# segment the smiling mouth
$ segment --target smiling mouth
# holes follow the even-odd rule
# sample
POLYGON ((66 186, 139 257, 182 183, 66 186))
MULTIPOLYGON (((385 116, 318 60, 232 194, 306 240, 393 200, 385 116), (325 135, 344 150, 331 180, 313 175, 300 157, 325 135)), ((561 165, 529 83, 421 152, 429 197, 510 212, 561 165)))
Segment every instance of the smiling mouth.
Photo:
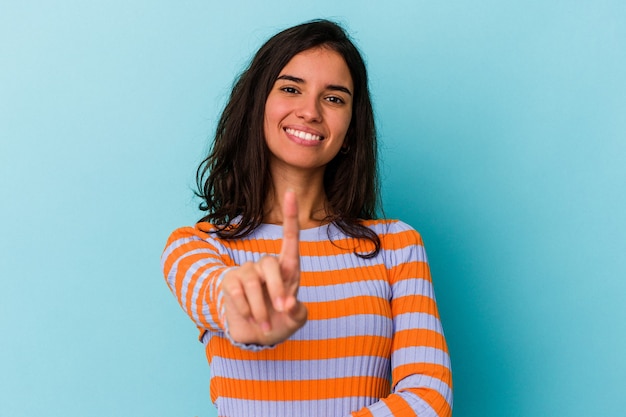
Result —
POLYGON ((315 135, 310 133, 290 128, 286 128, 288 129, 285 129, 286 133, 287 133, 300 139, 308 141, 320 141, 324 139, 324 137, 322 136, 315 135))

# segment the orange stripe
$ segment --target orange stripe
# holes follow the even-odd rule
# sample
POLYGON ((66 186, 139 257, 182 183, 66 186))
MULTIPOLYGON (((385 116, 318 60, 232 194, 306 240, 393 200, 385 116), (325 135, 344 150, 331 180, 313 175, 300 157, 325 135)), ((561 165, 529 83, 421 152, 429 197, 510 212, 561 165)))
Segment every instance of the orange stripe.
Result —
POLYGON ((414 346, 422 346, 435 348, 448 353, 446 344, 443 335, 434 331, 425 329, 412 329, 410 330, 405 330, 399 331, 394 334, 394 350, 414 346))
POLYGON ((398 416, 407 417, 418 416, 415 412, 407 402, 401 396, 397 395, 391 395, 388 397, 381 400, 387 405, 390 410, 394 416, 398 416))
MULTIPOLYGON (((192 299, 193 291, 197 284, 200 276, 208 269, 221 264, 221 259, 218 254, 200 253, 187 256, 188 252, 198 249, 216 250, 212 245, 202 241, 189 241, 174 250, 167 258, 164 267, 164 273, 167 277, 175 261, 179 260, 174 283, 175 295, 179 302, 191 316, 194 309, 198 316, 201 324, 207 328, 213 328, 206 319, 202 313, 202 295, 205 294, 207 286, 212 283, 210 278, 204 281, 202 286, 199 291, 199 296, 194 307, 192 304, 192 299), (202 266, 192 275, 186 287, 187 292, 185 301, 182 298, 183 283, 187 275, 186 273, 195 262, 202 260, 210 260, 212 259, 216 261, 202 266)), ((170 241, 174 241, 183 238, 188 238, 193 234, 194 230, 190 228, 177 229, 179 230, 172 234, 170 241)), ((217 323, 216 311, 212 313, 212 319, 217 323)))
POLYGON ((418 295, 407 295, 409 296, 400 297, 392 301, 392 313, 394 317, 400 314, 415 312, 422 312, 427 313, 439 318, 438 310, 435 301, 429 297, 418 295))
MULTIPOLYGON (((329 256, 355 252, 353 250, 368 252, 372 250, 373 246, 369 241, 355 238, 345 238, 333 240, 325 239, 313 242, 305 241, 300 241, 300 254, 303 256, 317 256, 321 253, 325 256, 329 256)), ((233 240, 223 239, 223 243, 233 248, 242 248, 253 253, 272 253, 279 254, 281 247, 282 239, 257 239, 243 238, 233 240), (260 249, 257 251, 251 250, 250 246, 250 242, 255 242, 255 246, 260 249)), ((415 244, 422 244, 420 234, 413 230, 408 230, 386 235, 386 237, 382 242, 382 248, 390 250, 400 249, 415 244)), ((183 237, 197 236, 203 239, 216 235, 208 232, 217 228, 209 223, 203 222, 195 225, 195 228, 184 228, 178 229, 175 233, 180 231, 182 236, 176 236, 173 240, 183 237)), ((387 221, 376 220, 372 221, 364 221, 363 225, 389 224, 394 221, 387 221)))
POLYGON ((214 235, 202 232, 191 227, 184 227, 175 230, 169 237, 164 252, 172 244, 176 241, 182 239, 192 239, 175 249, 168 257, 164 263, 163 270, 167 274, 175 261, 186 253, 195 249, 206 249, 214 251, 219 260, 219 251, 210 243, 204 240, 208 237, 214 235), (193 239, 198 238, 203 240, 193 239))
POLYGON ((225 397, 261 401, 297 401, 318 400, 351 397, 360 397, 369 392, 373 396, 382 397, 389 393, 389 382, 386 378, 368 377, 363 377, 335 378, 319 380, 269 381, 244 380, 221 377, 213 377, 211 383, 219 386, 218 390, 221 396, 225 397))
POLYGON ((263 254, 267 253, 276 254, 280 253, 282 240, 266 239, 245 239, 229 240, 221 241, 232 249, 244 251, 253 254, 263 254))
MULTIPOLYGON (((352 253, 355 249, 360 247, 359 242, 356 242, 352 239, 347 241, 343 240, 333 241, 333 242, 326 240, 312 242, 308 241, 300 241, 299 246, 300 256, 329 256, 340 255, 348 253, 352 253)), ((241 240, 224 242, 234 249, 240 249, 250 253, 263 254, 268 253, 279 254, 282 246, 282 239, 250 239, 248 240, 241 240)), ((372 249, 364 248, 363 250, 371 250, 372 249)))
POLYGON ((439 417, 451 417, 452 413, 452 410, 444 397, 436 391, 431 389, 425 388, 416 388, 414 389, 409 389, 405 390, 413 393, 429 404, 439 417))
POLYGON ((317 272, 319 271, 307 271, 301 273, 301 285, 306 286, 324 286, 366 281, 376 281, 381 280, 388 281, 388 273, 386 267, 382 264, 363 267, 350 267, 345 269, 317 272))
POLYGON ((193 228, 195 233, 194 234, 204 239, 210 236, 218 236, 214 233, 210 233, 217 230, 217 228, 212 224, 208 222, 200 222, 195 224, 193 228))
MULTIPOLYGON (((208 296, 209 292, 209 286, 213 290, 213 294, 216 296, 216 300, 208 300, 209 312, 211 319, 214 323, 220 323, 218 315, 220 307, 217 303, 217 296, 221 287, 216 285, 217 275, 221 273, 221 271, 215 271, 203 283, 199 291, 199 294, 196 300, 196 312, 201 322, 206 328, 210 328, 216 330, 220 330, 213 327, 206 319, 203 313, 203 307, 204 297, 208 296)), ((191 301, 191 297, 189 297, 189 301, 191 301)), ((190 289, 192 288, 190 284, 190 289)))
POLYGON ((387 317, 390 317, 389 301, 384 298, 373 296, 359 296, 335 301, 319 302, 312 302, 306 303, 309 313, 309 320, 321 320, 365 314, 376 314, 387 317))
POLYGON ((422 240, 420 236, 416 231, 412 230, 407 230, 399 232, 385 235, 382 247, 387 250, 396 250, 404 248, 409 246, 416 245, 423 245, 422 240))
POLYGON ((362 408, 361 410, 353 412, 351 414, 352 417, 374 417, 373 413, 368 409, 366 408, 362 408))
POLYGON ((420 363, 413 363, 399 366, 393 369, 392 374, 394 383, 410 375, 419 374, 430 376, 440 380, 445 383, 450 387, 452 387, 452 375, 450 369, 442 365, 419 362, 420 363))
MULTIPOLYGON (((194 289, 197 284, 199 278, 206 270, 215 264, 210 264, 204 266, 200 268, 194 273, 186 287, 186 296, 184 301, 185 305, 185 310, 191 315, 194 309, 192 305, 192 300, 194 289)), ((208 324, 200 313, 199 318, 203 325, 208 326, 208 324)), ((200 289, 198 300, 201 302, 202 300, 202 292, 200 289)), ((181 286, 184 278, 184 274, 182 273, 179 275, 183 275, 180 280, 181 286)), ((203 287, 205 287, 209 280, 208 279, 203 283, 203 287)), ((196 308, 195 312, 198 313, 197 306, 196 302, 196 308)), ((184 268, 183 272, 187 270, 189 268, 184 268)), ((181 298, 181 305, 183 300, 181 298)), ((177 281, 177 287, 178 285, 178 279, 177 281)))
POLYGON ((163 271, 166 277, 171 272, 172 266, 176 261, 178 259, 186 254, 190 250, 187 244, 177 248, 169 254, 164 263, 163 267, 163 271))
MULTIPOLYGON (((215 259, 215 257, 210 257, 203 253, 201 254, 196 254, 182 258, 181 258, 176 272, 175 283, 176 296, 178 297, 182 305, 181 295, 183 283, 187 275, 187 272, 191 266, 196 262, 205 259, 215 259)), ((219 265, 219 262, 205 264, 192 275, 188 288, 193 288, 194 283, 196 282, 198 278, 206 268, 219 265)))
POLYGON ((416 278, 422 278, 430 282, 432 282, 429 266, 426 262, 413 261, 397 265, 389 269, 390 284, 395 284, 403 279, 416 278))
POLYGON ((190 264, 188 261, 189 258, 196 260, 204 259, 205 258, 214 259, 221 262, 221 258, 217 253, 213 255, 205 253, 201 253, 188 256, 187 253, 197 249, 201 249, 216 250, 212 246, 198 242, 189 242, 175 249, 167 258, 164 263, 163 271, 166 278, 171 271, 173 264, 180 259, 179 265, 177 269, 177 274, 179 274, 181 270, 186 271, 186 268, 181 268, 180 264, 189 266, 190 264))

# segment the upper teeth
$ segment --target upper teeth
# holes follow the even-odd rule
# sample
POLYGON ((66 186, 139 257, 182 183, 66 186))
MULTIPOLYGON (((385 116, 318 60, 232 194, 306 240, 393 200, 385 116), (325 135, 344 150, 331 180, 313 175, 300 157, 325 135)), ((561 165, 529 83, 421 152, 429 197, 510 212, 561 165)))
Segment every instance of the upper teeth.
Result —
POLYGON ((318 141, 322 139, 322 137, 317 135, 289 128, 286 131, 286 132, 301 139, 307 140, 310 141, 318 141))

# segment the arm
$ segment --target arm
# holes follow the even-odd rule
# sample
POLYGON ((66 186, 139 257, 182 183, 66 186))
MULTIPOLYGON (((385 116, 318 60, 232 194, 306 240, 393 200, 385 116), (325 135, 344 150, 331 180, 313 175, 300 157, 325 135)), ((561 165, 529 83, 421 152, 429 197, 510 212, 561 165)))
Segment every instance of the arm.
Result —
POLYGON ((285 340, 305 324, 307 316, 306 306, 297 299, 300 278, 299 255, 299 233, 297 205, 293 191, 287 191, 284 198, 283 215, 283 242, 279 257, 265 256, 255 262, 250 261, 229 267, 223 260, 228 260, 227 253, 220 240, 196 228, 184 228, 176 230, 170 237, 162 257, 162 266, 167 283, 181 306, 203 333, 207 330, 222 332, 237 346, 255 350, 263 346, 271 346, 285 340))
POLYGON ((220 314, 222 310, 223 298, 221 291, 221 285, 225 274, 229 269, 222 258, 221 252, 223 249, 211 239, 207 239, 210 235, 201 231, 197 228, 187 227, 175 230, 169 238, 161 259, 163 272, 167 283, 171 291, 183 309, 195 323, 202 332, 206 331, 223 332, 225 328, 223 318, 220 314))
POLYGON ((440 320, 425 251, 419 233, 401 223, 403 229, 395 234, 393 240, 385 244, 385 249, 392 291, 391 305, 394 327, 391 362, 392 372, 392 392, 389 396, 370 406, 352 414, 355 417, 373 416, 378 417, 387 416, 450 417, 452 408, 452 385, 449 355, 440 320))

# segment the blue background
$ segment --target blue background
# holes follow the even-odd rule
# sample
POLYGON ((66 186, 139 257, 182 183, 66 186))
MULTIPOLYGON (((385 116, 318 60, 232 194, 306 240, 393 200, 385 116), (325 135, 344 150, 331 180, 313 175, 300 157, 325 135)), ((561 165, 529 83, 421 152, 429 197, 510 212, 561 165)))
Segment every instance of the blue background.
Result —
POLYGON ((333 18, 347 26, 368 61, 381 143, 385 215, 401 218, 420 230, 426 242, 454 369, 455 417, 624 415, 626 408, 626 213, 626 4, 622 1, 399 1, 395 2, 325 1, 301 3, 273 0, 255 2, 155 1, 0 1, 0 416, 215 416, 208 394, 209 371, 194 327, 170 295, 160 272, 159 258, 167 236, 176 227, 194 223, 199 216, 192 192, 195 168, 201 160, 233 80, 260 44, 279 29, 317 17, 333 18))

